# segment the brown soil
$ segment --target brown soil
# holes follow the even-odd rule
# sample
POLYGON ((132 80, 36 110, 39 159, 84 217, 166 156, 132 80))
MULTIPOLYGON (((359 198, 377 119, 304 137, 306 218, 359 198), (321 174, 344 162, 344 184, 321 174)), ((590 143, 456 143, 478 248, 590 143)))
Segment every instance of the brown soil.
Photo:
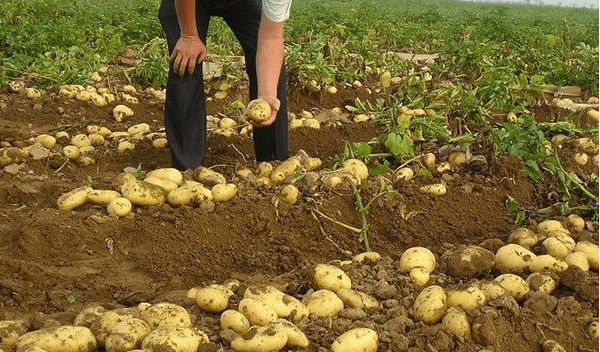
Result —
MULTIPOLYGON (((299 299, 315 288, 309 271, 317 263, 338 263, 366 250, 358 234, 341 225, 359 228, 367 222, 369 247, 383 256, 379 263, 353 263, 342 266, 351 278, 354 289, 373 295, 381 302, 380 309, 346 309, 335 319, 312 318, 298 324, 311 340, 307 351, 327 351, 336 337, 351 327, 371 327, 379 333, 379 351, 541 351, 543 342, 554 339, 568 351, 598 351, 598 340, 588 336, 587 325, 598 317, 598 273, 570 270, 559 278, 560 286, 552 295, 532 294, 520 303, 505 297, 468 313, 472 329, 471 337, 464 339, 448 334, 440 324, 429 326, 415 320, 411 306, 419 290, 397 267, 402 251, 415 245, 430 248, 439 262, 430 282, 450 289, 476 280, 492 279, 500 273, 482 267, 463 277, 448 269, 446 258, 452 251, 474 243, 495 252, 515 229, 514 216, 504 209, 508 195, 516 199, 522 207, 533 210, 553 204, 554 179, 534 185, 523 175, 521 164, 511 159, 493 156, 488 145, 474 145, 473 150, 486 157, 487 163, 468 166, 405 183, 388 180, 391 192, 380 196, 380 178, 371 177, 359 188, 363 204, 370 204, 364 221, 356 210, 356 203, 351 188, 332 190, 300 184, 301 198, 295 206, 276 201, 276 187, 257 186, 235 177, 236 164, 254 168, 252 143, 250 137, 210 135, 206 165, 224 174, 228 181, 238 183, 238 194, 233 200, 210 207, 136 207, 130 216, 118 219, 106 216, 106 208, 89 204, 68 212, 57 210, 56 200, 62 193, 87 184, 97 189, 112 188, 114 178, 126 168, 141 165, 145 171, 169 166, 169 151, 152 149, 148 141, 139 142, 134 152, 119 156, 113 141, 96 150, 96 165, 83 167, 67 161, 58 153, 36 160, 29 158, 19 161, 20 168, 0 171, 0 320, 27 316, 31 329, 56 323, 71 324, 75 315, 87 304, 98 302, 107 307, 132 306, 142 302, 169 301, 184 305, 194 317, 194 323, 209 335, 211 342, 201 351, 230 351, 227 334, 219 334, 219 315, 202 313, 194 303, 184 299, 188 288, 238 278, 242 284, 229 304, 234 308, 247 286, 271 283, 299 299), (420 185, 444 181, 449 189, 445 196, 433 197, 419 192, 420 185)), ((133 106, 136 115, 122 123, 115 123, 110 115, 114 104, 102 108, 86 103, 60 98, 54 88, 35 101, 5 90, 0 92, 0 141, 21 147, 32 136, 66 130, 71 135, 85 133, 87 125, 103 125, 116 132, 145 121, 156 131, 162 129, 162 104, 141 94, 140 103, 133 106)), ((305 129, 290 131, 290 154, 302 149, 328 166, 342 153, 345 142, 366 141, 380 134, 383 129, 370 123, 344 123, 315 130, 305 129)), ((298 87, 290 87, 289 112, 320 111, 351 103, 355 97, 370 99, 366 89, 341 88, 337 95, 318 96, 298 87)), ((232 90, 225 101, 209 101, 210 114, 222 113, 233 98, 247 101, 244 89, 232 90)), ((573 238, 599 242, 596 228, 573 233, 573 238)), ((435 151, 444 144, 431 143, 418 146, 424 150, 435 151)), ((577 169, 581 175, 593 173, 594 165, 587 170, 577 169)), ((536 224, 533 220, 525 225, 534 230, 536 224)), ((417 162, 411 163, 415 170, 423 167, 417 162)), ((59 152, 65 141, 54 147, 59 152)), ((564 150, 573 154, 574 147, 564 150)))

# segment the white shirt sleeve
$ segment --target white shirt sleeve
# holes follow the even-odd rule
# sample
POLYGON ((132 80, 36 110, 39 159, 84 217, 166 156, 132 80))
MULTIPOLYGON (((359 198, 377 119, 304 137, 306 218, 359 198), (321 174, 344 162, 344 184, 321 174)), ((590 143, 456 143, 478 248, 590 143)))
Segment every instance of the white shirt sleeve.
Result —
POLYGON ((268 19, 274 22, 282 22, 288 19, 289 17, 291 5, 292 0, 262 0, 262 6, 264 13, 268 19))

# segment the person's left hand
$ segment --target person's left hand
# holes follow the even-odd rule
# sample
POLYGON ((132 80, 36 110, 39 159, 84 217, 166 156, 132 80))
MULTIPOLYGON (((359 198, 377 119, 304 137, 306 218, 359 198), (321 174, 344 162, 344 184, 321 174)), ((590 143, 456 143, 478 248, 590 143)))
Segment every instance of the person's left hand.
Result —
POLYGON ((281 104, 278 98, 274 96, 259 96, 259 98, 263 100, 269 104, 271 108, 271 115, 269 119, 260 123, 255 124, 256 127, 265 127, 269 126, 274 123, 277 117, 277 114, 279 110, 281 104))

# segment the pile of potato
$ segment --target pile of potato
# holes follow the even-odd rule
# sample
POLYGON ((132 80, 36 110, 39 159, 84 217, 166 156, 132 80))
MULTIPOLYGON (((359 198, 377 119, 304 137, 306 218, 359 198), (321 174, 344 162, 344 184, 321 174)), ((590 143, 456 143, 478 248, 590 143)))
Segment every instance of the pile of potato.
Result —
MULTIPOLYGON (((316 264, 310 267, 307 285, 311 288, 300 297, 291 295, 272 284, 244 286, 237 280, 190 288, 184 306, 168 302, 141 303, 135 307, 106 310, 104 306, 93 304, 79 312, 71 325, 52 326, 32 331, 26 322, 21 320, 0 321, 0 348, 20 352, 85 352, 99 351, 194 352, 210 340, 208 336, 219 336, 219 343, 228 345, 236 352, 270 352, 310 347, 311 341, 303 330, 316 320, 335 320, 346 310, 358 310, 374 314, 384 309, 385 304, 368 292, 356 288, 344 268, 376 265, 383 260, 377 252, 366 252, 356 255, 350 260, 316 264), (218 317, 220 331, 202 331, 195 325, 196 315, 189 315, 194 304, 201 314, 218 317)), ((477 326, 471 326, 472 312, 488 305, 511 302, 516 309, 525 301, 537 295, 551 295, 558 285, 553 274, 572 266, 582 270, 598 270, 598 245, 587 241, 575 242, 570 235, 570 231, 558 220, 549 220, 537 224, 537 231, 521 228, 515 229, 505 244, 494 253, 475 244, 448 251, 440 258, 424 247, 411 247, 402 252, 397 264, 399 275, 407 275, 407 282, 413 283, 409 316, 416 321, 428 325, 437 325, 449 334, 468 341, 477 330, 477 326), (456 277, 457 281, 439 280, 436 271, 440 259, 444 261, 446 274, 456 277), (472 280, 482 274, 487 278, 491 273, 499 275, 492 279, 472 280)), ((376 352, 381 344, 377 327, 366 327, 350 325, 331 341, 331 352, 376 352)), ((576 232, 584 226, 579 216, 569 216, 569 228, 576 232)), ((598 321, 594 320, 589 323, 588 333, 591 338, 598 338, 598 321)), ((552 340, 545 340, 544 345, 558 345, 552 340)), ((208 172, 216 181, 220 176, 208 172)))

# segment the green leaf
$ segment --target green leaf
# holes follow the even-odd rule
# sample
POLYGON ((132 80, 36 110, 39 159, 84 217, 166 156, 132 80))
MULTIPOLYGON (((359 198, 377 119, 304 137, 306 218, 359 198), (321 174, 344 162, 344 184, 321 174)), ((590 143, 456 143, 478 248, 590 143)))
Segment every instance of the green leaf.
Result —
POLYGON ((391 154, 398 157, 412 153, 413 149, 413 143, 411 139, 407 136, 401 136, 393 132, 387 135, 387 137, 384 144, 391 154))
POLYGON ((526 218, 526 216, 525 211, 521 209, 521 210, 518 211, 516 216, 515 219, 515 224, 521 225, 525 222, 526 218))
POLYGON ((387 172, 391 171, 389 162, 386 160, 384 160, 383 164, 371 165, 370 164, 368 168, 369 172, 369 175, 373 176, 377 176, 386 172, 387 172))
POLYGON ((505 201, 506 206, 506 210, 510 213, 511 213, 519 209, 519 207, 518 203, 513 197, 509 196, 508 195, 506 202, 505 201))
POLYGON ((359 159, 364 159, 368 157, 371 153, 372 149, 367 143, 361 142, 359 143, 353 143, 353 150, 355 154, 355 157, 359 159))

